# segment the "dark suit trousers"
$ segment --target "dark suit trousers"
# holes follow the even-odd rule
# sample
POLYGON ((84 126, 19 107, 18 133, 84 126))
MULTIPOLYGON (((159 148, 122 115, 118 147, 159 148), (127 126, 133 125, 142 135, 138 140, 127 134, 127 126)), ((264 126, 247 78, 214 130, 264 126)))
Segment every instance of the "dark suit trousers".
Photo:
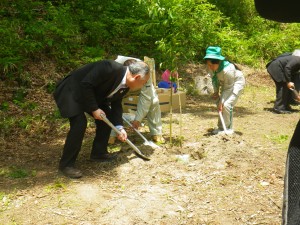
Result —
POLYGON ((69 119, 70 125, 70 129, 67 136, 64 147, 61 159, 59 164, 59 168, 62 169, 66 167, 73 167, 80 151, 83 139, 87 125, 87 121, 86 117, 84 113, 82 113, 70 118, 69 119))
POLYGON ((289 105, 291 97, 291 92, 287 87, 287 83, 285 82, 278 82, 274 80, 276 87, 276 99, 274 105, 274 109, 281 110, 289 110, 290 106, 289 105))
MULTIPOLYGON (((62 156, 59 165, 60 169, 67 167, 73 167, 80 151, 85 132, 87 125, 87 120, 85 115, 86 114, 82 113, 73 117, 69 118, 70 124, 70 129, 67 136, 64 147, 62 156)), ((99 120, 95 120, 96 128, 96 134, 93 143, 91 154, 90 158, 97 158, 102 154, 106 154, 107 152, 108 141, 111 129, 105 122, 99 120)), ((108 105, 103 105, 105 106, 100 107, 105 113, 108 119, 110 119, 110 109, 108 105)))

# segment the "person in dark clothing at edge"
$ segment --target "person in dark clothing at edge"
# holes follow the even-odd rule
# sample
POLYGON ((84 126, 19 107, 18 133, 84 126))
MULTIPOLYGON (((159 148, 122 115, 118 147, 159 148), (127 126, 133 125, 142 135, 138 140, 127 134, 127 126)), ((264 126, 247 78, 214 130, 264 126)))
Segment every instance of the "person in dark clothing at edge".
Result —
MULTIPOLYGON (((284 185, 283 199, 282 216, 282 225, 300 225, 300 137, 300 119, 297 124, 293 135, 289 145, 287 154, 286 163, 284 185)), ((299 8, 294 6, 299 5, 299 0, 275 0, 271 1, 267 0, 255 0, 255 6, 259 14, 263 17, 267 19, 274 20, 280 22, 288 23, 293 22, 300 22, 300 17, 299 8)))
POLYGON ((122 110, 122 97, 130 90, 135 90, 139 89, 146 83, 149 78, 149 68, 147 64, 143 62, 137 62, 128 66, 124 66, 112 60, 104 60, 88 64, 72 72, 66 77, 58 83, 54 92, 54 98, 60 111, 62 117, 69 119, 70 125, 70 129, 67 135, 62 155, 59 164, 59 171, 69 178, 79 178, 83 175, 79 169, 75 168, 75 162, 80 151, 84 135, 87 125, 86 113, 90 114, 95 119, 96 129, 96 134, 94 139, 90 156, 90 161, 109 161, 116 158, 116 153, 108 153, 107 148, 108 141, 111 129, 102 119, 102 115, 106 116, 122 133, 117 137, 122 141, 126 141, 127 137, 127 132, 123 129, 122 110))
MULTIPOLYGON (((299 74, 298 72, 300 68, 300 50, 296 50, 292 53, 285 53, 279 56, 270 62, 266 65, 268 73, 270 74, 276 86, 276 99, 274 105, 273 112, 280 114, 284 114, 291 113, 292 109, 290 105, 293 100, 293 92, 289 89, 295 89, 295 82, 299 82, 299 74)), ((300 101, 299 96, 296 100, 300 101)))

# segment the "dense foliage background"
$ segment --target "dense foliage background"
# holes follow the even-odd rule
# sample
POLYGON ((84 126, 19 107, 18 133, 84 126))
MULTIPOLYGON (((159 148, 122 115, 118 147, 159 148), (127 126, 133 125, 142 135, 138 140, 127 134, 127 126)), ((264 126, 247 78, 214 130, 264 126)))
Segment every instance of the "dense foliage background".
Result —
POLYGON ((23 0, 1 0, 0 5, 0 33, 1 37, 0 48, 0 75, 2 79, 9 77, 17 77, 28 64, 46 58, 53 60, 61 69, 69 69, 84 63, 104 58, 113 58, 119 54, 141 57, 145 55, 155 58, 157 62, 161 62, 163 67, 171 67, 175 68, 186 62, 198 62, 202 60, 205 49, 208 45, 220 45, 223 49, 223 54, 235 62, 257 67, 263 67, 265 62, 285 51, 291 51, 300 45, 300 28, 298 24, 284 24, 265 20, 258 16, 255 10, 253 0, 228 0, 224 1, 212 0, 75 0, 68 1, 64 0, 47 1, 43 0, 27 1, 23 0))

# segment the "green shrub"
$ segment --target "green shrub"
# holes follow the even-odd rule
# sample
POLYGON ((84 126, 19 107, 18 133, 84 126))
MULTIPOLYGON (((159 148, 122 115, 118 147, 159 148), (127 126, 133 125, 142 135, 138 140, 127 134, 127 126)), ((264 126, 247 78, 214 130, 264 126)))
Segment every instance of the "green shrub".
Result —
POLYGON ((0 168, 0 176, 4 176, 6 177, 18 179, 19 178, 25 178, 29 176, 35 176, 36 172, 36 171, 29 172, 28 170, 15 166, 12 166, 8 168, 0 168))

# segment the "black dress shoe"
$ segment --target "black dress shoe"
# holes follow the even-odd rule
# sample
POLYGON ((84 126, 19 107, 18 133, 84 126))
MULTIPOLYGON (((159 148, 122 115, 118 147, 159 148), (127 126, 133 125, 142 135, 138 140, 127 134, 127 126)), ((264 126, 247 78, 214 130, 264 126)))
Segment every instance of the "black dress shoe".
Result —
POLYGON ((77 179, 81 177, 82 177, 82 175, 81 171, 73 167, 64 167, 66 168, 59 169, 62 174, 70 178, 77 179))
POLYGON ((102 154, 96 157, 91 157, 90 159, 91 161, 100 162, 111 161, 117 158, 117 153, 105 153, 107 154, 102 154))
POLYGON ((279 114, 291 114, 292 112, 288 110, 283 110, 273 109, 273 112, 279 114))

